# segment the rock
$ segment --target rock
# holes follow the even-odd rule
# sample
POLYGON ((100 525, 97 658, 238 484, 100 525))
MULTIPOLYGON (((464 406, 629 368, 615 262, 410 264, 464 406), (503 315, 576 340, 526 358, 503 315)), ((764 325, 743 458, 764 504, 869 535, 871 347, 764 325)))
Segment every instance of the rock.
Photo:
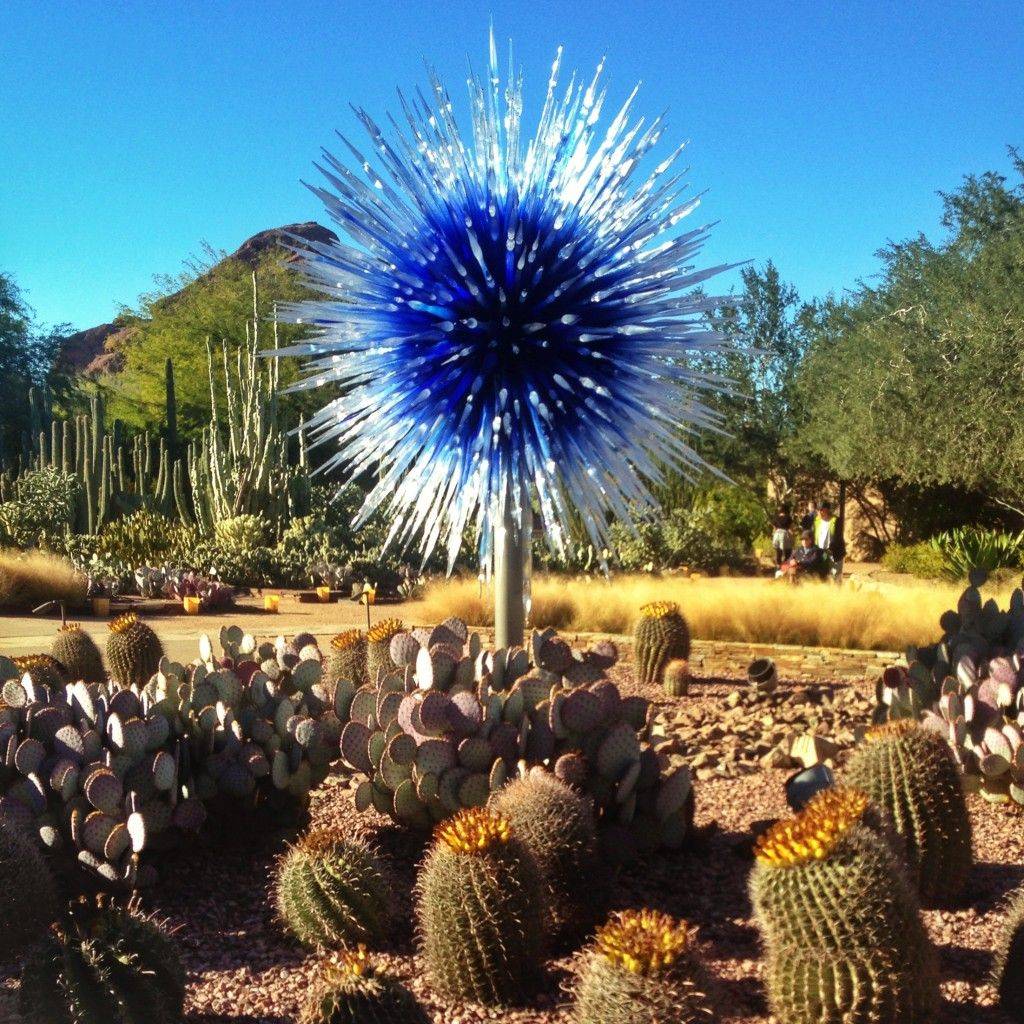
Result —
POLYGON ((806 733, 796 737, 792 744, 790 751, 791 758, 806 769, 835 757, 839 749, 837 744, 819 735, 806 733))

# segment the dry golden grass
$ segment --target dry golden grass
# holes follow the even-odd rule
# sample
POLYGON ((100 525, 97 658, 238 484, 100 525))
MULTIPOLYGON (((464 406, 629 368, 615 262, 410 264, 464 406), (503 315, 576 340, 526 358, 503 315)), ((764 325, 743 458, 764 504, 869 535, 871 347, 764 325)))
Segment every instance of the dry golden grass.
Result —
MULTIPOLYGON (((954 606, 962 588, 955 585, 920 583, 865 585, 847 582, 843 587, 809 582, 795 586, 765 578, 704 578, 616 576, 609 583, 600 579, 544 577, 534 579, 531 625, 585 632, 631 634, 641 605, 653 600, 676 600, 685 614, 694 637, 701 639, 901 651, 909 644, 933 642, 941 634, 937 623, 942 612, 954 606)), ((425 621, 438 621, 451 614, 479 626, 493 625, 493 596, 487 587, 482 592, 477 581, 454 580, 431 584, 415 613, 425 621)), ((1004 607, 1010 586, 986 588, 986 596, 995 596, 1004 607)))
POLYGON ((39 552, 22 552, 4 549, 0 554, 0 608, 28 611, 50 600, 62 601, 68 608, 80 606, 86 601, 86 579, 76 572, 70 562, 55 555, 39 552))

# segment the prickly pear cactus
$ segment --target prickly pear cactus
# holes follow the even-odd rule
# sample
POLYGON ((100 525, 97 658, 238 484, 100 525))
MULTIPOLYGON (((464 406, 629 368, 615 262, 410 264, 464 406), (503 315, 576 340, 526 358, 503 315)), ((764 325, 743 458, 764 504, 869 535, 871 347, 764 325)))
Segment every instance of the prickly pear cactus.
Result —
POLYGON ((422 952, 434 985, 451 998, 496 1005, 520 1004, 534 988, 539 977, 543 950, 543 886, 536 863, 504 817, 482 808, 465 810, 439 827, 417 883, 417 916, 422 952))
POLYGON ((693 956, 693 937, 687 924, 657 910, 620 911, 598 930, 592 947, 585 951, 579 968, 575 994, 574 1020, 576 1024, 688 1024, 713 1021, 713 1017, 699 988, 702 973, 693 956))
POLYGON ((356 949, 345 951, 325 969, 302 1013, 299 1024, 429 1024, 429 1018, 408 989, 395 979, 376 969, 362 945, 356 949))
POLYGON ((639 682, 650 686, 661 681, 665 669, 669 662, 675 659, 688 660, 690 652, 690 638, 688 626, 675 602, 657 601, 642 606, 634 635, 634 648, 639 682))
POLYGON ((89 635, 76 623, 65 623, 60 627, 51 645, 51 655, 65 667, 69 681, 84 681, 88 683, 104 683, 107 678, 99 648, 89 635))
POLYGON ((855 750, 846 769, 845 782, 865 792, 886 814, 904 844, 906 863, 924 905, 949 904, 963 892, 973 863, 971 825, 957 767, 945 739, 906 718, 874 727, 866 733, 863 744, 855 750))
POLYGON ((367 637, 360 629, 352 629, 341 633, 332 638, 325 667, 325 676, 332 685, 341 680, 346 680, 358 686, 369 683, 367 637))
POLYGON ((182 1020, 186 977, 174 944, 160 925, 140 913, 134 904, 121 907, 100 896, 96 901, 79 900, 71 905, 61 922, 53 928, 34 957, 26 963, 21 980, 20 1007, 23 1020, 60 1024, 176 1024, 182 1020))
POLYGON ((491 798, 490 808, 508 820, 515 834, 532 854, 541 872, 549 915, 549 931, 554 938, 571 937, 592 924, 602 914, 604 890, 591 801, 546 771, 536 767, 526 776, 511 782, 491 798))
POLYGON ((131 611, 111 621, 106 648, 106 658, 113 679, 124 687, 143 687, 157 671, 165 650, 155 632, 131 611))
POLYGON ((663 688, 666 695, 672 697, 685 696, 688 692, 690 675, 688 662, 680 658, 675 658, 668 662, 665 668, 663 676, 663 688))
POLYGON ((0 929, 0 961, 8 961, 21 954, 44 935, 52 922, 57 918, 59 906, 56 884, 49 866, 35 843, 27 836, 11 825, 0 822, 0 890, 4 895, 5 909, 3 925, 0 929))
POLYGON ((787 1024, 923 1024, 937 1017, 939 998, 936 956, 921 922, 917 899, 901 863, 878 831, 863 821, 871 806, 866 794, 853 789, 833 789, 817 794, 796 817, 777 823, 757 841, 750 891, 766 949, 766 982, 772 1013, 787 1024))
POLYGON ((278 868, 275 889, 278 912, 289 930, 303 943, 312 947, 334 947, 359 942, 380 943, 385 937, 390 916, 390 892, 381 867, 371 851, 358 840, 344 838, 337 829, 320 829, 305 834, 283 857, 278 868))
POLYGON ((404 631, 402 621, 395 619, 385 619, 373 625, 367 633, 367 669, 369 681, 373 683, 378 682, 381 672, 388 673, 394 671, 396 667, 391 657, 390 650, 392 639, 398 634, 404 631))
POLYGON ((1011 1020, 1017 1022, 1024 1021, 1024 888, 1013 894, 1004 911, 996 944, 993 969, 993 982, 998 987, 1000 1007, 1011 1020))

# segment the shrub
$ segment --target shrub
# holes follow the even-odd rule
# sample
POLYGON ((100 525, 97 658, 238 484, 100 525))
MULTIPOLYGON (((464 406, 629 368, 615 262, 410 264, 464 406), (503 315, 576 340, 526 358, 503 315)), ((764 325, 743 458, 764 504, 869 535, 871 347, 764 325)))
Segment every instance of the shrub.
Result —
POLYGON ((216 522, 214 526, 214 535, 217 542, 224 547, 238 549, 245 551, 252 548, 268 546, 272 540, 272 526, 267 520, 257 514, 242 514, 216 522))
POLYGON ((873 727, 866 735, 864 742, 853 754, 846 771, 846 782, 866 793, 887 815, 903 843, 908 867, 923 904, 949 904, 957 898, 966 884, 972 864, 971 826, 957 767, 945 739, 908 719, 873 727))
POLYGON ((87 579, 68 560, 60 556, 37 552, 0 551, 0 607, 28 611, 48 601, 56 601, 70 608, 82 607, 85 603, 87 594, 87 579))
POLYGON ((282 858, 276 877, 276 901, 279 914, 291 932, 305 945, 334 947, 357 942, 379 942, 384 939, 388 923, 390 894, 381 867, 369 849, 357 840, 346 840, 337 829, 320 829, 305 834, 282 858))
POLYGON ((451 998, 500 1005, 519 1003, 534 988, 540 973, 545 913, 542 884, 536 864, 505 818, 480 807, 463 811, 439 827, 417 883, 417 914, 424 959, 436 987, 451 998))
POLYGON ((944 554, 928 541, 908 545, 890 544, 882 557, 882 566, 894 572, 908 574, 924 579, 938 579, 948 575, 949 567, 944 554))
POLYGON ((12 499, 0 504, 0 546, 6 545, 21 548, 28 548, 56 542, 70 530, 74 521, 78 486, 77 477, 47 468, 25 472, 14 482, 12 499))
POLYGON ((175 946, 162 927, 131 904, 122 908, 100 896, 93 903, 84 899, 72 903, 62 921, 45 938, 37 954, 27 964, 21 977, 20 1008, 25 1021, 44 1021, 48 1024, 133 1024, 143 1020, 150 1024, 174 1024, 183 1020, 185 973, 175 946))
POLYGON ((750 892, 766 948, 766 984, 773 1015, 787 1024, 869 1024, 876 1021, 905 1024, 934 1020, 938 1013, 939 993, 936 957, 920 918, 917 900, 902 867, 885 838, 864 820, 871 807, 866 795, 855 790, 836 789, 819 792, 796 817, 779 822, 758 839, 750 892))
POLYGON ((932 539, 931 543, 937 552, 941 554, 946 564, 946 575, 953 579, 965 579, 974 569, 989 572, 1005 568, 1020 568, 1024 562, 1024 531, 1014 534, 979 528, 963 527, 943 533, 932 539))

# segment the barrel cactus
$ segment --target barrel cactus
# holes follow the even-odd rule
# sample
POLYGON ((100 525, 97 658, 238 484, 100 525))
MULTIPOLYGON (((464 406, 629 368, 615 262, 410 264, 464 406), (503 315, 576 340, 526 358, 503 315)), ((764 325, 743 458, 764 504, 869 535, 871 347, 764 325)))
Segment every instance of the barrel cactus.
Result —
POLYGON ((64 666, 70 680, 100 683, 107 679, 100 651, 93 639, 86 633, 78 623, 65 623, 60 628, 51 645, 51 655, 64 666))
POLYGON ((175 1024, 182 1021, 186 976, 174 944, 160 924, 142 915, 134 903, 121 907, 102 896, 93 901, 83 899, 74 902, 25 967, 21 978, 20 1007, 24 1020, 60 1024, 175 1024))
POLYGON ((367 633, 367 669, 370 682, 376 684, 382 671, 386 674, 395 670, 395 665, 391 658, 390 647, 393 637, 404 631, 403 623, 396 619, 385 619, 373 625, 367 633))
POLYGON ((69 681, 65 667, 50 654, 31 654, 12 658, 13 665, 22 676, 27 675, 35 686, 44 686, 54 690, 63 686, 69 681))
POLYGON ((657 601, 642 606, 634 635, 634 642, 638 679, 642 684, 656 684, 661 680, 666 667, 672 659, 688 660, 690 652, 690 636, 688 626, 676 603, 668 601, 657 601))
POLYGON ((308 832, 286 853, 279 864, 276 881, 276 902, 280 916, 291 932, 306 945, 331 947, 358 942, 380 942, 385 937, 389 916, 390 893, 380 865, 369 848, 356 840, 343 837, 338 829, 324 828, 308 832))
POLYGON ((917 899, 904 868, 883 836, 864 821, 871 808, 867 795, 855 789, 841 788, 822 791, 796 817, 779 822, 758 839, 751 889, 755 912, 766 947, 766 984, 773 1014, 787 1024, 925 1024, 937 1016, 939 996, 936 956, 921 922, 917 899))
POLYGON ((663 688, 666 695, 672 697, 684 696, 688 693, 689 681, 689 664, 685 659, 675 658, 666 665, 663 677, 663 688))
POLYGON ((154 631, 130 611, 114 619, 110 624, 106 650, 107 661, 112 677, 123 686, 143 687, 157 671, 164 652, 162 644, 154 631))
POLYGON ((909 719, 899 719, 871 728, 849 762, 844 781, 866 793, 886 814, 905 845, 907 863, 912 879, 917 883, 920 899, 925 905, 948 904, 959 896, 967 881, 972 865, 971 825, 957 765, 944 738, 909 719))
POLYGON ((534 768, 528 775, 507 785, 491 798, 490 807, 509 821, 515 834, 526 846, 539 866, 546 895, 552 933, 556 936, 571 936, 594 922, 602 907, 602 888, 592 802, 546 771, 534 768))
POLYGON ((6 961, 18 955, 44 935, 52 922, 57 918, 59 905, 55 880, 48 864, 36 844, 26 835, 11 825, 0 823, 0 892, 4 893, 5 907, 3 926, 0 930, 0 961, 6 961))
POLYGON ((302 1013, 299 1024, 429 1024, 429 1018, 409 990, 395 979, 375 968, 364 945, 352 950, 346 950, 325 969, 302 1013))
POLYGON ((489 1004, 502 1005, 520 1003, 535 986, 540 973, 544 915, 542 878, 532 856, 516 836, 506 818, 483 807, 465 810, 437 827, 433 844, 417 882, 417 915, 423 956, 436 988, 452 998, 489 1004))
POLYGON ((332 638, 325 668, 325 675, 329 682, 334 684, 340 679, 347 680, 359 686, 368 682, 367 656, 367 637, 360 629, 351 629, 338 634, 332 638))
POLYGON ((701 972, 692 954, 692 932, 685 923, 658 911, 644 909, 619 912, 598 930, 593 946, 584 953, 576 987, 574 1022, 580 1024, 691 1024, 713 1019, 698 985, 701 972))
POLYGON ((1014 1022, 1024 1022, 1024 889, 1019 889, 1011 898, 1003 916, 995 949, 993 980, 998 989, 1001 1009, 1014 1022))

